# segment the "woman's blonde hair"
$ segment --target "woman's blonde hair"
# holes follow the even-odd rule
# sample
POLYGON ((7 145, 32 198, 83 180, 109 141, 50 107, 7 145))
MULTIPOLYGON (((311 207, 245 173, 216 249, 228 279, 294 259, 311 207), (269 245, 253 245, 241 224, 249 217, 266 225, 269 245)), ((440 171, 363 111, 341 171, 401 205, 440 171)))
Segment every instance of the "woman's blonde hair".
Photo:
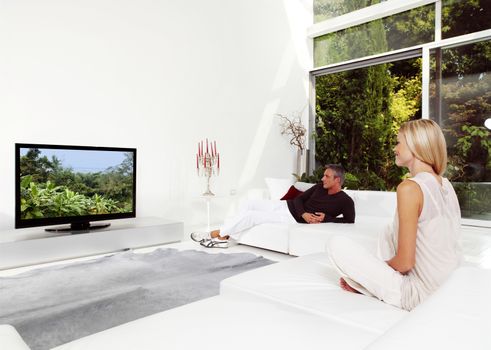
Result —
POLYGON ((441 129, 436 122, 428 119, 419 119, 402 124, 399 131, 405 138, 409 149, 416 158, 425 163, 431 166, 434 172, 439 175, 443 175, 447 165, 447 151, 445 139, 441 129))

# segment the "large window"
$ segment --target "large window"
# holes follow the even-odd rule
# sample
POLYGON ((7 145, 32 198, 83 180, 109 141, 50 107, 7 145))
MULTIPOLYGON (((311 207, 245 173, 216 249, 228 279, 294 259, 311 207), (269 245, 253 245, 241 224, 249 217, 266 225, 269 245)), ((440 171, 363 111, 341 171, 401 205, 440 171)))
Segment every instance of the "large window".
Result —
POLYGON ((314 66, 317 67, 361 57, 382 53, 429 42, 434 41, 434 5, 429 5, 398 14, 393 16, 387 17, 349 28, 314 38, 314 66))
MULTIPOLYGON (((395 134, 402 121, 418 118, 431 118, 438 122, 444 132, 448 146, 449 164, 446 174, 456 189, 464 218, 478 219, 480 223, 491 222, 491 132, 484 122, 491 118, 491 16, 491 0, 437 0, 407 11, 406 1, 392 0, 392 4, 400 4, 401 11, 379 15, 375 14, 361 24, 355 20, 349 26, 349 16, 342 16, 348 23, 341 29, 314 34, 314 69, 311 73, 313 91, 311 128, 313 135, 310 148, 312 155, 309 164, 320 166, 326 163, 341 163, 348 169, 347 186, 353 189, 393 190, 406 174, 394 165, 392 148, 395 134)), ((356 1, 358 12, 373 13, 370 8, 358 9, 380 2, 356 1)), ((337 9, 346 8, 347 1, 314 1, 313 3, 336 4, 337 9)), ((317 169, 313 165, 310 174, 317 169)))
POLYGON ((382 2, 387 0, 360 0, 356 1, 350 0, 315 0, 314 3, 314 23, 320 22, 325 20, 345 14, 371 5, 382 2))
POLYGON ((442 38, 444 39, 480 31, 491 28, 491 0, 442 0, 442 38))
POLYGON ((347 170, 346 184, 349 188, 377 190, 394 190, 405 171, 393 165, 393 149, 399 126, 407 120, 421 118, 421 58, 412 58, 321 75, 315 79, 316 101, 315 139, 316 143, 316 165, 321 168, 323 164, 334 163, 342 164, 347 170))
POLYGON ((491 220, 491 132, 485 125, 486 119, 491 118, 491 40, 485 40, 479 42, 431 50, 430 117, 439 123, 443 130, 446 138, 449 156, 449 164, 447 175, 454 185, 460 201, 463 217, 491 220))

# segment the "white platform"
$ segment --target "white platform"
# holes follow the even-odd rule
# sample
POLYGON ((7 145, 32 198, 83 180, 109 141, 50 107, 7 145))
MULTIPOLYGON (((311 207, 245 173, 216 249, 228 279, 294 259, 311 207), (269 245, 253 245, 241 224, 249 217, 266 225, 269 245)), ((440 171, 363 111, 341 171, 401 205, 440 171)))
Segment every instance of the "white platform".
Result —
POLYGON ((485 350, 491 349, 491 326, 488 318, 491 313, 491 304, 488 299, 491 294, 491 270, 472 267, 463 267, 454 272, 445 284, 424 302, 408 314, 402 321, 398 323, 370 346, 367 350, 381 350, 446 349, 462 349, 485 350))
POLYGON ((267 300, 271 302, 289 306, 293 309, 318 315, 333 322, 339 323, 381 335, 405 316, 408 312, 371 298, 358 294, 345 292, 338 286, 339 276, 331 264, 327 253, 318 253, 293 259, 242 273, 228 278, 222 281, 220 287, 220 294, 229 296, 239 300, 267 300))
POLYGON ((198 349, 222 350, 235 349, 247 350, 258 349, 280 349, 287 350, 310 349, 325 349, 330 344, 343 344, 348 339, 343 349, 361 349, 379 337, 377 333, 359 329, 326 319, 320 316, 295 310, 280 304, 274 304, 260 300, 238 300, 221 296, 217 296, 142 318, 62 345, 51 350, 102 350, 115 349, 122 350, 137 349, 152 350, 171 349, 175 350, 198 349))
MULTIPOLYGON (((462 267, 433 295, 410 313, 398 309, 372 298, 342 291, 337 284, 339 278, 333 271, 326 252, 297 258, 284 254, 269 252, 283 258, 281 262, 237 275, 222 281, 220 296, 203 300, 136 320, 59 346, 51 350, 170 349, 248 349, 323 349, 327 348, 364 349, 376 350, 434 348, 456 349, 469 348, 482 350, 490 348, 491 341, 488 318, 491 305, 488 301, 491 290, 491 270, 473 267, 462 267)), ((0 325, 0 346, 8 343, 11 350, 26 350, 25 345, 11 327, 0 325), (2 344, 2 330, 6 339, 2 344)), ((225 250, 206 250, 211 253, 234 252, 245 248, 252 250, 258 249, 237 245, 225 250)), ((202 248, 195 242, 187 242, 168 245, 183 248, 191 247, 202 248)), ((152 247, 139 250, 147 251, 152 247)))
POLYGON ((183 223, 159 218, 150 217, 146 218, 125 219, 112 221, 109 227, 79 234, 45 232, 43 228, 34 228, 4 231, 0 233, 0 269, 5 269, 85 256, 101 254, 131 248, 136 248, 181 241, 183 234, 183 223))

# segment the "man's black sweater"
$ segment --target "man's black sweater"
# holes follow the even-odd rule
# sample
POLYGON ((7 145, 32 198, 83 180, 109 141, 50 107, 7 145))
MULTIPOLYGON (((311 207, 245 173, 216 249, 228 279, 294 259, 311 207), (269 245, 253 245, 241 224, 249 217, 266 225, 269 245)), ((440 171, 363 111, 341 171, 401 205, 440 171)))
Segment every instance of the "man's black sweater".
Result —
POLYGON ((323 222, 346 223, 355 223, 355 210, 353 200, 345 192, 341 191, 330 196, 326 190, 321 183, 312 187, 296 198, 291 200, 287 200, 288 207, 295 220, 300 223, 307 223, 302 217, 302 214, 306 213, 312 213, 321 212, 325 214, 323 222), (342 217, 336 217, 342 214, 342 217))

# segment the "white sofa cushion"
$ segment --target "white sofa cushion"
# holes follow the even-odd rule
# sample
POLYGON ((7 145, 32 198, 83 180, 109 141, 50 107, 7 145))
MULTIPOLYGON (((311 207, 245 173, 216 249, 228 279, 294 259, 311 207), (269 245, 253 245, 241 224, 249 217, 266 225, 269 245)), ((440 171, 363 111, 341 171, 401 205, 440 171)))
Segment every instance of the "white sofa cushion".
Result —
POLYGON ((13 326, 4 324, 0 326, 0 348, 7 350, 30 350, 30 349, 13 326))
POLYGON ((376 191, 371 191, 358 190, 354 191, 346 191, 350 196, 354 197, 356 216, 387 217, 393 217, 397 206, 397 197, 396 192, 376 191))
POLYGON ((270 198, 270 199, 277 200, 281 199, 288 191, 291 186, 292 186, 294 182, 293 178, 271 178, 267 177, 269 178, 265 178, 265 181, 269 192, 270 198))
POLYGON ((490 321, 491 305, 489 299, 491 295, 491 270, 472 267, 461 267, 453 273, 450 277, 438 290, 393 328, 367 348, 367 350, 391 350, 436 349, 455 350, 459 349, 487 350, 491 349, 491 325, 490 321))
POLYGON ((297 256, 301 256, 326 251, 326 244, 330 236, 334 234, 342 234, 352 237, 372 251, 375 251, 377 239, 378 235, 392 222, 392 218, 386 217, 375 217, 359 216, 354 224, 327 223, 317 224, 286 224, 272 223, 258 225, 241 233, 237 239, 238 243, 280 252, 297 256))
POLYGON ((55 348, 52 350, 102 350, 115 349, 119 350, 206 349, 220 350, 231 349, 282 349, 287 350, 310 349, 326 350, 326 345, 339 348, 359 350, 375 340, 378 334, 324 318, 317 315, 289 309, 291 308, 262 300, 236 300, 222 296, 206 299, 136 320, 68 343, 55 348))
POLYGON ((320 253, 292 259, 243 273, 226 279, 221 282, 220 291, 221 295, 225 295, 243 300, 254 299, 268 300, 283 305, 288 305, 294 309, 316 314, 328 319, 371 332, 381 334, 407 314, 407 312, 384 303, 374 298, 369 297, 344 291, 338 286, 339 277, 332 266, 326 253, 320 253))
POLYGON ((297 224, 270 223, 255 226, 239 234, 236 239, 241 244, 248 245, 261 248, 275 251, 287 254, 289 253, 289 228, 297 224))
POLYGON ((306 191, 315 185, 316 184, 312 183, 301 182, 298 181, 294 183, 294 187, 298 190, 304 192, 306 191))
MULTIPOLYGON (((330 235, 339 233, 356 236, 357 240, 373 248, 375 244, 377 236, 392 222, 396 208, 396 192, 360 191, 346 190, 347 194, 354 200, 356 213, 355 224, 342 224, 326 223, 313 225, 301 224, 284 225, 280 224, 261 224, 243 232, 237 240, 239 243, 299 256, 325 251, 325 245, 330 235)), ((278 192, 273 196, 282 196, 288 191, 289 179, 277 179, 267 178, 272 187, 282 188, 283 193, 278 192)), ((295 187, 306 190, 311 184, 296 182, 295 187)))
POLYGON ((385 230, 387 226, 393 221, 388 217, 379 217, 357 216, 354 224, 327 223, 319 224, 299 224, 290 228, 289 237, 289 254, 297 256, 301 256, 326 251, 326 244, 330 236, 337 234, 345 235, 351 237, 371 251, 375 252, 378 235, 385 230))

